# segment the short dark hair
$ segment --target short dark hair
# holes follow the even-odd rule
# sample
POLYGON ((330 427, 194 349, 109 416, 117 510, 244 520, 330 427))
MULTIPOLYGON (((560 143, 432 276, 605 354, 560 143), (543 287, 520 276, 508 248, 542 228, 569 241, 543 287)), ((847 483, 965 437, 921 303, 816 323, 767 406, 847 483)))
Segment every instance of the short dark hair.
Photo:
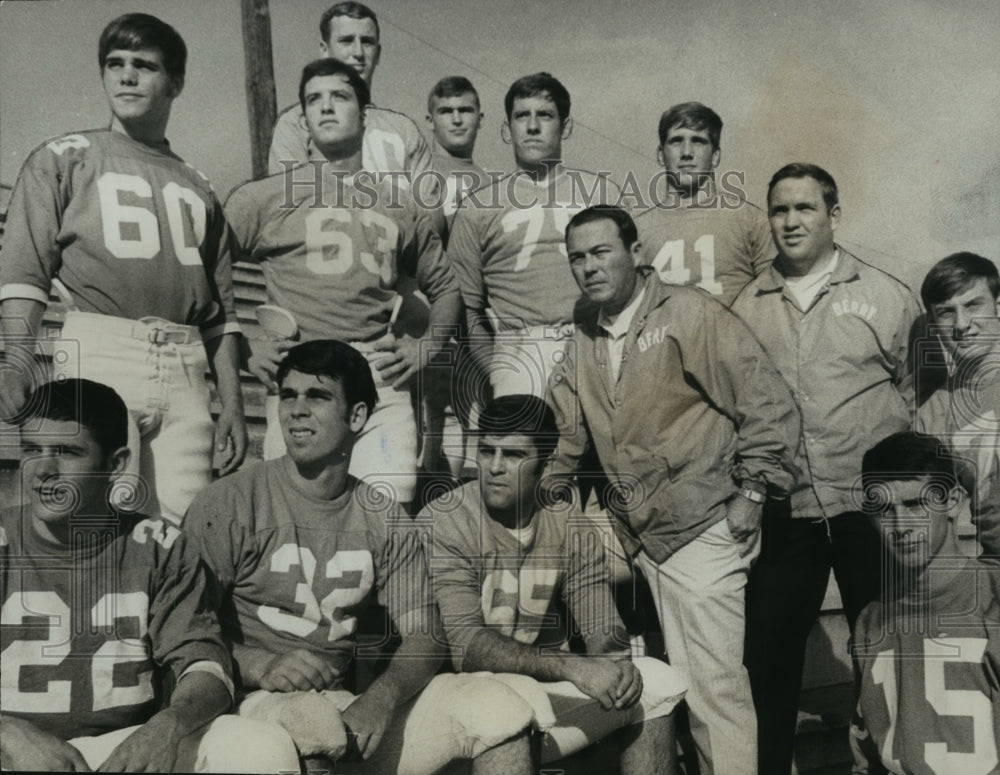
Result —
POLYGON ((480 108, 480 99, 477 91, 469 79, 462 76, 449 76, 439 80, 432 88, 428 96, 428 113, 433 113, 433 102, 435 98, 440 99, 462 96, 470 93, 474 96, 477 110, 480 108))
POLYGON ((809 177, 820 183, 823 199, 828 211, 838 204, 838 193, 837 186, 832 176, 825 170, 815 164, 797 162, 786 165, 774 173, 769 183, 767 193, 768 206, 770 207, 771 193, 779 181, 789 178, 800 178, 809 177))
POLYGON ((920 293, 923 303, 929 314, 931 305, 945 301, 967 290, 979 279, 985 279, 995 300, 1000 294, 1000 275, 995 264, 989 259, 970 252, 959 252, 950 255, 939 261, 930 269, 921 286, 920 293))
POLYGON ((184 78, 186 70, 187 48, 182 37, 172 26, 151 15, 143 13, 129 13, 120 16, 110 22, 104 29, 100 37, 98 57, 102 73, 108 56, 112 50, 136 50, 146 48, 158 50, 162 56, 164 68, 169 75, 176 78, 184 78))
POLYGON ((343 16, 354 19, 371 19, 375 25, 377 38, 380 38, 380 26, 375 12, 365 4, 351 0, 346 0, 330 7, 322 14, 319 25, 322 41, 328 43, 333 16, 343 16))
POLYGON ((558 440, 559 433, 553 411, 545 401, 537 396, 516 394, 496 398, 486 404, 479 416, 476 436, 482 436, 488 434, 502 436, 520 434, 531 437, 541 457, 545 458, 552 454, 558 440))
POLYGON ((686 128, 698 131, 707 130, 714 151, 719 148, 723 122, 721 118, 715 111, 699 102, 685 102, 670 107, 660 117, 658 131, 660 146, 664 143, 670 130, 675 127, 686 128))
POLYGON ((589 223, 604 219, 613 221, 617 227, 619 235, 626 249, 630 248, 638 239, 637 225, 627 211, 620 207, 609 205, 597 205, 584 209, 573 216, 567 225, 565 232, 565 236, 567 240, 571 229, 589 223))
POLYGON ((127 408, 123 400, 115 390, 107 385, 84 379, 69 378, 51 381, 38 386, 30 393, 19 421, 23 428, 33 420, 44 419, 76 422, 90 432, 106 457, 119 448, 127 446, 129 417, 127 408))
POLYGON ((352 88, 356 96, 359 108, 363 110, 370 103, 370 89, 356 70, 349 65, 336 59, 330 58, 320 58, 308 63, 303 69, 299 86, 299 98, 300 106, 305 110, 305 90, 309 81, 315 77, 333 75, 342 75, 352 88))
POLYGON ((505 115, 509 121, 515 100, 534 97, 547 97, 555 103, 561 122, 565 122, 570 113, 571 102, 569 92, 554 76, 547 72, 540 72, 518 78, 511 86, 504 99, 505 115))
POLYGON ((961 458, 954 456, 947 445, 937 437, 909 431, 901 431, 884 438, 864 454, 862 461, 863 508, 868 514, 879 514, 884 507, 886 497, 878 485, 885 482, 928 478, 933 480, 930 486, 935 491, 927 493, 929 498, 943 498, 944 492, 959 484, 970 496, 975 493, 974 474, 961 458))
POLYGON ((378 401, 377 391, 371 369, 365 356, 346 342, 331 340, 313 340, 299 344, 288 350, 277 371, 276 382, 282 385, 288 373, 294 370, 304 374, 327 377, 340 383, 343 389, 346 402, 350 408, 360 401, 366 404, 369 417, 378 401))

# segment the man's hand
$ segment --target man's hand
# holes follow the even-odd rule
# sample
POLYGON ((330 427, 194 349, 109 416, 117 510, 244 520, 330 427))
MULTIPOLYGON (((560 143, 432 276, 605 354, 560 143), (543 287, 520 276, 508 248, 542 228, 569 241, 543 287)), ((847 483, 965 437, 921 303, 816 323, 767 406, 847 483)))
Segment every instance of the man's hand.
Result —
POLYGON ((51 772, 67 771, 90 772, 91 770, 81 753, 70 744, 25 720, 4 716, 0 725, 0 767, 5 770, 25 770, 51 772))
POLYGON ((568 678, 580 691, 598 701, 605 710, 615 709, 620 710, 630 707, 640 698, 642 691, 642 683, 641 674, 631 660, 596 657, 581 656, 566 658, 568 678))
POLYGON ((297 342, 286 340, 277 342, 270 340, 261 340, 255 339, 249 346, 249 354, 247 358, 246 367, 266 388, 270 394, 276 394, 279 387, 275 381, 277 370, 286 352, 297 342))
POLYGON ((180 722, 174 713, 168 708, 155 715, 116 747, 102 765, 98 768, 98 772, 169 772, 173 771, 181 741, 184 736, 180 728, 180 722))
POLYGON ((398 338, 390 333, 373 342, 373 350, 386 354, 373 363, 383 381, 390 382, 394 390, 402 387, 428 363, 428 347, 422 344, 424 340, 411 337, 407 335, 398 338))
POLYGON ((352 752, 356 743, 358 755, 365 759, 370 758, 378 748, 394 714, 395 704, 392 700, 369 690, 356 700, 342 713, 342 718, 348 737, 348 755, 352 752))
POLYGON ((745 556, 751 552, 759 539, 759 530, 762 517, 763 505, 753 501, 737 493, 728 503, 726 519, 730 530, 735 540, 744 544, 740 556, 745 556))
POLYGON ((319 655, 304 649, 298 649, 274 657, 266 666, 259 682, 260 688, 270 691, 282 692, 318 690, 324 690, 334 685, 339 677, 339 673, 319 655))
POLYGON ((248 443, 248 435, 244 416, 240 408, 224 405, 220 411, 215 431, 216 449, 221 461, 220 474, 224 476, 236 470, 242 463, 246 455, 248 443))

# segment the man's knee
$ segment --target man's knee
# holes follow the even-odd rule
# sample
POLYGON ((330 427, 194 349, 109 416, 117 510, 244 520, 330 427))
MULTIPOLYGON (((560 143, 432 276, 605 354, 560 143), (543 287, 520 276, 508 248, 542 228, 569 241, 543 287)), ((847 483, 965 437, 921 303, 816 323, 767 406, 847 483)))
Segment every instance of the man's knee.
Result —
POLYGON ((683 699, 688 689, 688 681, 681 672, 660 660, 650 657, 638 657, 634 662, 642 677, 642 695, 640 701, 643 712, 643 718, 650 719, 670 714, 683 699))
POLYGON ((209 726, 198 746, 194 771, 201 772, 259 773, 299 772, 298 754, 290 736, 283 728, 275 724, 231 715, 217 717, 209 726))

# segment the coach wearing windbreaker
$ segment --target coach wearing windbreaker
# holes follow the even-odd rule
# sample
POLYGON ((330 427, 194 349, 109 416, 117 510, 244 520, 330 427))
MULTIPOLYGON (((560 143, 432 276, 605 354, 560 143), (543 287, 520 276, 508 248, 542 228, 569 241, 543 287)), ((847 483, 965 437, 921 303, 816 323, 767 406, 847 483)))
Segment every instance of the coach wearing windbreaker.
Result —
POLYGON ((756 725, 748 677, 743 664, 744 592, 748 571, 758 549, 758 528, 766 495, 784 496, 793 484, 792 460, 801 425, 791 392, 746 326, 722 304, 696 289, 663 284, 656 275, 634 267, 641 250, 632 218, 620 208, 594 207, 577 214, 567 226, 567 249, 572 271, 582 291, 600 308, 596 319, 581 321, 549 386, 562 434, 550 472, 555 475, 572 475, 589 443, 594 445, 613 489, 609 499, 618 535, 650 582, 670 662, 691 680, 687 700, 702 773, 745 775, 756 758, 756 725))
POLYGON ((841 215, 836 184, 828 172, 812 164, 793 163, 774 173, 768 188, 768 213, 778 258, 740 292, 732 308, 754 332, 792 390, 802 412, 803 431, 798 460, 801 474, 788 502, 768 505, 764 515, 762 548, 747 587, 747 663, 758 717, 759 772, 787 774, 791 769, 806 640, 819 613, 832 567, 851 628, 862 609, 880 591, 880 536, 864 516, 858 495, 863 453, 881 440, 910 426, 913 397, 907 359, 910 328, 920 310, 914 296, 901 281, 851 255, 833 240, 841 215))

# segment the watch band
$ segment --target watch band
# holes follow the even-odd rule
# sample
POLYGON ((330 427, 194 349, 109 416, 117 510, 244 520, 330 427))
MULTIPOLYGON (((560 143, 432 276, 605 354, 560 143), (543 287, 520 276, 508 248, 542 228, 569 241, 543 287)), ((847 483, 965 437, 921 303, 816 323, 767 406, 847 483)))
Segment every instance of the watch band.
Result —
POLYGON ((755 503, 762 504, 766 501, 766 495, 750 488, 746 487, 742 487, 738 492, 742 496, 755 503))

